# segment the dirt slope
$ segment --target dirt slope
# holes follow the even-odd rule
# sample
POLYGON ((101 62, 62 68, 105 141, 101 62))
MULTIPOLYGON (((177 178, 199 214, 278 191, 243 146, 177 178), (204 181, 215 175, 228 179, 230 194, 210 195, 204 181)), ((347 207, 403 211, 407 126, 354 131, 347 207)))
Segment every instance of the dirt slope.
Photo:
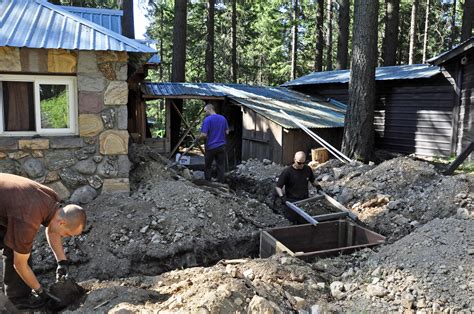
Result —
MULTIPOLYGON (((224 312, 258 312, 273 313, 303 310, 312 312, 325 311, 379 310, 388 311, 474 311, 474 285, 473 174, 443 176, 429 163, 402 156, 376 165, 353 164, 345 165, 332 160, 314 170, 324 190, 356 213, 362 221, 387 237, 387 244, 377 248, 335 258, 318 259, 308 263, 286 256, 257 259, 259 230, 288 224, 278 212, 271 209, 273 185, 283 167, 271 163, 250 160, 228 175, 230 188, 214 184, 203 185, 186 169, 168 170, 158 155, 143 147, 133 147, 131 158, 133 163, 131 196, 101 196, 86 206, 90 223, 87 232, 82 236, 67 242, 67 249, 73 264, 72 273, 89 292, 87 297, 68 309, 77 312, 107 311, 224 312), (231 264, 218 260, 251 257, 231 264)), ((34 253, 36 268, 44 282, 52 282, 54 265, 50 251, 40 236, 34 253)))

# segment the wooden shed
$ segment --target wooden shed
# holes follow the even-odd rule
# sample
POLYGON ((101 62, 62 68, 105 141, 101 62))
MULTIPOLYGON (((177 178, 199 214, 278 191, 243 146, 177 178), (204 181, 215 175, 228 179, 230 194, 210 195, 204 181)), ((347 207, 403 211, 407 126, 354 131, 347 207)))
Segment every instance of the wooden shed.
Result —
MULTIPOLYGON (((199 99, 205 101, 211 101, 216 105, 218 112, 226 117, 232 131, 228 137, 228 144, 226 148, 231 165, 250 158, 267 159, 283 164, 288 164, 292 163, 295 152, 301 150, 308 152, 313 148, 321 147, 279 111, 282 110, 298 120, 335 147, 341 147, 342 135, 346 106, 336 101, 327 101, 320 98, 310 96, 284 88, 274 87, 265 87, 236 84, 198 83, 144 83, 142 86, 143 100, 166 99, 166 108, 169 113, 173 108, 173 100, 180 99, 199 99)), ((169 126, 165 138, 152 140, 154 147, 159 147, 163 153, 174 153, 170 143, 169 126)))
MULTIPOLYGON (((452 87, 443 75, 441 67, 422 64, 381 67, 376 69, 376 101, 374 125, 375 133, 375 144, 377 148, 402 153, 414 153, 426 156, 442 156, 447 157, 458 152, 453 149, 453 127, 455 111, 454 101, 455 95, 452 87)), ((338 71, 315 72, 282 85, 309 95, 334 98, 344 103, 348 104, 348 94, 349 70, 336 70, 338 71)))
MULTIPOLYGON (((453 103, 453 109, 452 151, 459 154, 467 148, 474 140, 474 47, 474 36, 451 50, 427 61, 434 65, 441 66, 443 75, 449 82, 453 88, 454 92, 453 103)), ((470 160, 474 160, 474 156, 471 153, 470 160)))

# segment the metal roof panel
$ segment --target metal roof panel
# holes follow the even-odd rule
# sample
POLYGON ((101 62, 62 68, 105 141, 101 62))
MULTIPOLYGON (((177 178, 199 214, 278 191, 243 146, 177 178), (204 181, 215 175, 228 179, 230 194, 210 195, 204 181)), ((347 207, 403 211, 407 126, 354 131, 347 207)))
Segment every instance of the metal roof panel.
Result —
POLYGON ((278 87, 266 87, 237 84, 205 83, 144 83, 141 88, 144 95, 150 97, 161 97, 186 96, 198 98, 201 97, 226 97, 239 104, 255 111, 270 120, 288 129, 299 128, 279 112, 282 109, 289 114, 296 117, 305 125, 309 128, 320 128, 343 127, 346 106, 339 102, 333 102, 320 99, 303 94, 286 88, 278 87))
MULTIPOLYGON (((424 78, 429 78, 441 73, 441 67, 423 64, 417 64, 411 65, 388 66, 376 68, 376 81, 395 80, 417 79, 424 78)), ((350 70, 336 70, 334 71, 314 72, 283 84, 280 86, 294 86, 318 84, 343 83, 349 83, 350 70)))
POLYGON ((98 50, 156 53, 155 50, 135 40, 128 38, 74 14, 60 7, 42 0, 1 0, 0 5, 0 46, 57 49, 98 50))
POLYGON ((74 14, 110 30, 118 34, 122 34, 121 21, 123 14, 122 10, 101 9, 93 8, 87 8, 71 6, 59 6, 63 9, 74 14))

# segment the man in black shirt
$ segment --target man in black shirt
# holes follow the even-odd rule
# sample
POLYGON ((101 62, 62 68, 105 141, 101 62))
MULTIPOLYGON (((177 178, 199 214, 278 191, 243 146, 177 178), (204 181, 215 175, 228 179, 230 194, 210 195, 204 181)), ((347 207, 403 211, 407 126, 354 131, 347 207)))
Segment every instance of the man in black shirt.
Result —
MULTIPOLYGON (((279 197, 282 198, 286 195, 286 200, 290 202, 294 202, 305 199, 309 197, 308 183, 311 183, 318 191, 322 188, 316 181, 312 169, 307 165, 305 165, 306 157, 305 153, 301 151, 295 152, 294 162, 292 165, 284 169, 280 175, 276 187, 276 191, 279 197), (283 191, 283 186, 285 190, 285 194, 283 191)), ((285 215, 291 222, 297 222, 298 215, 289 208, 285 206, 285 215)))

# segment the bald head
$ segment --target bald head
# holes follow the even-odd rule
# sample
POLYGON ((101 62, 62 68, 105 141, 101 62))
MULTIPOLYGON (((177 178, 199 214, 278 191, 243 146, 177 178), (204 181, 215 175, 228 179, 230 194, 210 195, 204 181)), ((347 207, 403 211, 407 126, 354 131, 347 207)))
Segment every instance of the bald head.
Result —
POLYGON ((299 151, 295 153, 293 167, 296 169, 303 169, 305 161, 306 161, 306 155, 303 151, 299 151))
POLYGON ((306 155, 303 151, 299 151, 295 153, 295 162, 296 160, 299 161, 303 161, 303 163, 306 159, 306 155))
POLYGON ((204 111, 208 114, 212 114, 215 113, 215 109, 214 105, 210 104, 208 104, 204 107, 204 111))
POLYGON ((77 205, 71 204, 67 205, 60 209, 59 215, 66 223, 68 230, 77 230, 80 226, 82 231, 86 225, 86 214, 83 208, 77 205))

